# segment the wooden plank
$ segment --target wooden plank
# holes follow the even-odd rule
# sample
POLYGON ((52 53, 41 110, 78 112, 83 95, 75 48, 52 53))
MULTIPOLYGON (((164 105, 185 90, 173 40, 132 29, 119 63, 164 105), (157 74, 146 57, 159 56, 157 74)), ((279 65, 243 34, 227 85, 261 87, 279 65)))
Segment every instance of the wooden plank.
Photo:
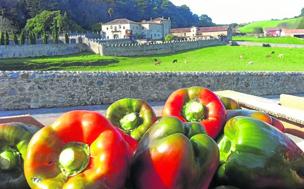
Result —
POLYGON ((41 128, 45 126, 44 125, 32 117, 33 116, 27 115, 22 115, 18 116, 2 117, 0 117, 0 124, 12 122, 21 122, 26 124, 30 124, 41 128))
POLYGON ((219 95, 231 98, 237 101, 241 106, 246 108, 264 112, 268 114, 281 120, 286 128, 286 132, 304 139, 304 111, 303 111, 278 105, 271 100, 264 98, 246 94, 234 91, 226 90, 228 91, 223 91, 215 92, 219 95))
POLYGON ((291 95, 283 94, 281 95, 280 96, 280 105, 286 107, 292 108, 304 111, 304 97, 295 96, 291 95))
POLYGON ((223 91, 215 92, 219 95, 231 98, 235 100, 243 107, 260 111, 262 111, 280 119, 284 119, 300 125, 304 127, 304 111, 297 110, 290 108, 281 106, 275 103, 271 100, 264 98, 246 94, 234 91, 226 90, 228 91, 223 91))

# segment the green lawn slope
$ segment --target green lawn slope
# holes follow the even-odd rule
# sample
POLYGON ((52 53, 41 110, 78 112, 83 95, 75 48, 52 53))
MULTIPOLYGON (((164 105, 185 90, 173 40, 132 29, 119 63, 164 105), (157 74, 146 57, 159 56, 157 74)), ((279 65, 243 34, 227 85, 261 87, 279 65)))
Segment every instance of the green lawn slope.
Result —
POLYGON ((299 18, 294 18, 281 20, 259 21, 251 23, 239 28, 240 32, 245 33, 252 33, 256 27, 262 27, 263 29, 268 28, 282 27, 294 29, 300 28, 304 27, 304 17, 297 17, 299 18))
POLYGON ((304 45, 304 39, 300 38, 292 37, 264 37, 246 36, 233 36, 233 40, 236 41, 243 41, 256 42, 267 43, 284 44, 291 44, 304 45))
POLYGON ((220 46, 205 48, 169 55, 160 55, 141 57, 120 57, 102 56, 94 54, 82 54, 57 57, 33 58, 11 59, 4 59, 0 60, 0 70, 59 70, 82 71, 174 71, 233 71, 304 71, 304 56, 303 49, 283 48, 243 47, 245 46, 220 46), (160 63, 159 65, 155 65, 154 59, 158 59, 160 63), (178 62, 173 63, 174 59, 178 62))

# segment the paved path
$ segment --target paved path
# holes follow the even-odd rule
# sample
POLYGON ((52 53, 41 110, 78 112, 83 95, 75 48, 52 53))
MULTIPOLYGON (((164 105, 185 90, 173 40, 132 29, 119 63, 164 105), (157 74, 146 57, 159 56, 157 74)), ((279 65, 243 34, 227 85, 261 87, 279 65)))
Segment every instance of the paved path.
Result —
MULTIPOLYGON (((40 122, 45 125, 48 125, 52 123, 62 114, 69 111, 76 110, 88 110, 97 111, 103 114, 105 114, 106 108, 107 110, 108 105, 95 105, 91 106, 77 106, 73 107, 53 108, 33 109, 24 110, 6 111, 0 111, 0 117, 13 116, 29 114, 39 121, 40 122)), ((158 116, 159 115, 160 115, 164 102, 149 102, 149 103, 153 108, 158 116)))
MULTIPOLYGON (((24 110, 8 111, 0 111, 0 117, 8 116, 12 116, 28 114, 32 115, 32 116, 40 122, 45 125, 49 125, 55 121, 59 116, 66 112, 74 110, 90 110, 97 111, 103 114, 105 114, 106 108, 107 110, 108 105, 96 105, 92 106, 78 106, 74 107, 56 108, 35 109, 24 110)), ((155 111, 157 115, 160 115, 164 102, 150 102, 148 103, 152 106, 155 111)), ((304 151, 304 139, 299 138, 291 135, 287 135, 292 139, 298 144, 303 151, 304 151)), ((273 97, 273 101, 277 101, 277 97, 273 97)))

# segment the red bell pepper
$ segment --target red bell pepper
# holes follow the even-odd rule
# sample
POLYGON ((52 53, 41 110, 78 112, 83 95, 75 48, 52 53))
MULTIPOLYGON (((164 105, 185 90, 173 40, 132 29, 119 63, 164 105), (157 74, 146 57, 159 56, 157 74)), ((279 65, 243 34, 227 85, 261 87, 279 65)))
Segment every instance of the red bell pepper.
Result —
POLYGON ((183 88, 176 91, 171 94, 167 100, 164 107, 162 112, 162 116, 174 116, 178 118, 184 122, 201 122, 205 127, 207 134, 215 139, 222 129, 225 122, 226 116, 226 112, 225 108, 223 104, 216 94, 206 88, 200 87, 192 87, 190 88, 183 88))
POLYGON ((183 123, 175 117, 162 117, 149 129, 143 137, 140 142, 132 163, 131 174, 131 182, 136 189, 207 189, 219 164, 219 151, 216 142, 206 134, 204 129, 200 123, 183 123))
POLYGON ((55 122, 51 125, 43 128, 35 134, 30 142, 27 155, 25 159, 24 169, 26 178, 31 188, 40 189, 50 188, 55 189, 67 189, 104 188, 119 189, 123 187, 128 173, 131 157, 133 152, 119 131, 115 129, 107 119, 97 112, 83 111, 73 111, 63 115, 55 122))

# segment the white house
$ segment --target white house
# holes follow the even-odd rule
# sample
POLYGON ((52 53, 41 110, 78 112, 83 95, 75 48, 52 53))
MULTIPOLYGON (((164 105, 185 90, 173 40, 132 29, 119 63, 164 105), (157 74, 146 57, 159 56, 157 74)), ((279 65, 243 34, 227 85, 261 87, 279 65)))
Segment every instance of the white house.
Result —
POLYGON ((168 19, 162 18, 158 18, 152 19, 148 21, 144 20, 140 22, 136 22, 123 18, 121 19, 116 19, 104 24, 102 24, 101 29, 101 31, 106 39, 114 39, 135 38, 139 38, 157 40, 163 39, 166 35, 170 33, 171 26, 171 22, 170 18, 168 19))

